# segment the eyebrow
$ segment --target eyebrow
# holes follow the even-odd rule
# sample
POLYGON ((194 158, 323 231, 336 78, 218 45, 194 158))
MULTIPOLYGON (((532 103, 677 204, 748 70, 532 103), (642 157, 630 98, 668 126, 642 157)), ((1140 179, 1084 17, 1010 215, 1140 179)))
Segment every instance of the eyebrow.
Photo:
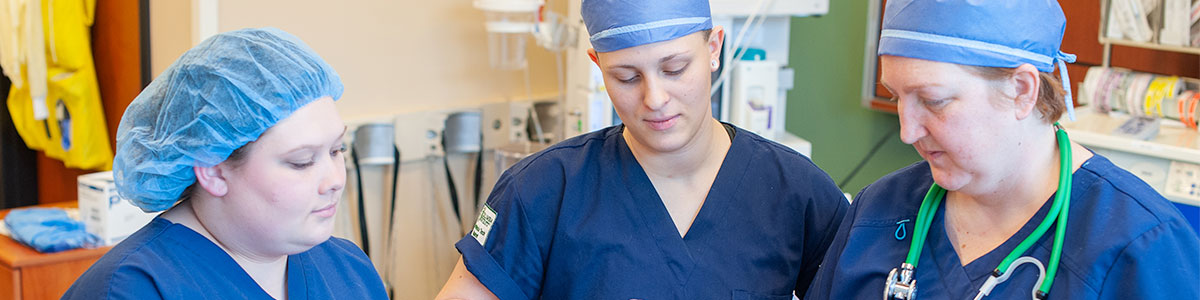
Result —
MULTIPOLYGON (((284 153, 289 154, 302 150, 316 148, 320 148, 326 145, 322 144, 302 144, 284 153)), ((345 134, 348 130, 348 126, 343 126, 343 130, 336 140, 341 140, 344 138, 345 134)))
MULTIPOLYGON (((943 88, 949 86, 940 83, 932 82, 927 82, 905 90, 901 90, 901 92, 920 92, 926 89, 931 88, 943 88)), ((883 85, 886 89, 894 95, 898 97, 899 95, 896 94, 897 91, 884 82, 879 80, 879 84, 883 85)))

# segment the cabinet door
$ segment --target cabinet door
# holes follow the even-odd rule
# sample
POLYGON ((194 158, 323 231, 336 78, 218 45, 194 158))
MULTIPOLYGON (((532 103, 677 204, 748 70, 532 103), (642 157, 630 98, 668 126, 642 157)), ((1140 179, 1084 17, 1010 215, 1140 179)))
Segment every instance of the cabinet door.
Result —
POLYGON ((67 291, 77 278, 83 274, 100 257, 89 257, 36 266, 23 267, 20 272, 21 298, 26 300, 39 299, 58 299, 67 291))

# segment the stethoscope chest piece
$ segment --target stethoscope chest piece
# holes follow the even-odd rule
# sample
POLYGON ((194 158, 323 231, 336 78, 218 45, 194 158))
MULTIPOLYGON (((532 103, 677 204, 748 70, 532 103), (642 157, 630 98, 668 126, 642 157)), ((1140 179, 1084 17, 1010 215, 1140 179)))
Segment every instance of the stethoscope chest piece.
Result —
POLYGON ((907 263, 902 263, 900 267, 892 269, 887 278, 887 282, 885 286, 884 296, 884 300, 890 300, 894 299, 909 300, 915 299, 916 289, 917 291, 916 282, 913 275, 914 271, 914 266, 907 263))

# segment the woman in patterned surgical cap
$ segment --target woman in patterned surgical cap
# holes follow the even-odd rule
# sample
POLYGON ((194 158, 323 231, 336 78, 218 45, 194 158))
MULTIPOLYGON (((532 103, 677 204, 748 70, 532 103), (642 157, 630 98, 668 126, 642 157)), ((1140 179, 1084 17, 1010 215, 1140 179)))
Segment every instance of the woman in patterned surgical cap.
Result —
POLYGON ((438 299, 792 299, 793 294, 803 295, 848 205, 845 198, 829 177, 805 157, 784 146, 713 118, 710 102, 712 73, 717 70, 724 36, 722 28, 712 26, 708 0, 647 1, 643 0, 584 0, 581 11, 593 48, 588 53, 603 74, 605 87, 622 124, 569 139, 521 161, 506 172, 494 188, 473 231, 456 244, 462 256, 438 299))
POLYGON ((126 109, 118 131, 114 173, 118 192, 147 212, 166 211, 109 251, 75 282, 63 299, 386 299, 381 279, 361 249, 346 240, 331 237, 334 213, 345 183, 342 137, 346 129, 333 103, 344 91, 337 73, 298 38, 274 28, 240 30, 216 35, 190 50, 153 81, 126 109))

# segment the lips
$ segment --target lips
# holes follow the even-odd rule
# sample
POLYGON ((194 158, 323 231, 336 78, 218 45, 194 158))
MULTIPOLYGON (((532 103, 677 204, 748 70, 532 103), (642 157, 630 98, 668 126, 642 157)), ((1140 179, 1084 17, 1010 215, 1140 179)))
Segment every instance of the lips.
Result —
POLYGON ((644 119, 643 121, 647 123, 651 129, 658 131, 661 131, 669 129, 674 126, 678 119, 680 115, 675 115, 667 117, 657 118, 644 119))
POLYGON ((312 211, 313 214, 323 217, 331 217, 336 211, 336 206, 338 202, 336 200, 325 206, 312 211))
POLYGON ((928 150, 921 146, 917 144, 916 149, 919 153, 921 155, 928 161, 935 160, 945 155, 945 151, 934 151, 928 150))
POLYGON ((929 159, 936 159, 941 157, 946 152, 942 151, 927 151, 926 153, 925 151, 925 156, 929 159))

